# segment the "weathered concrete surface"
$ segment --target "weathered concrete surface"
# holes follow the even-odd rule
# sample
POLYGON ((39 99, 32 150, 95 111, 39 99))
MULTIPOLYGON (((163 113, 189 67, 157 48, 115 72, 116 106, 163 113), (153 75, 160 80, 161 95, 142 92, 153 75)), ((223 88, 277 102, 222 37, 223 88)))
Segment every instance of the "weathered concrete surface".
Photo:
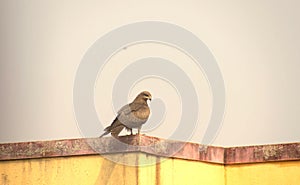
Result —
POLYGON ((117 140, 111 137, 99 138, 76 139, 0 144, 0 185, 8 185, 21 184, 28 185, 52 184, 56 185, 69 184, 77 185, 88 184, 119 184, 130 185, 135 184, 152 185, 156 184, 163 185, 199 184, 220 185, 249 185, 253 184, 260 185, 275 185, 288 184, 295 185, 300 182, 300 143, 295 143, 268 145, 236 147, 225 148, 213 146, 204 146, 199 144, 168 140, 141 135, 139 136, 124 136, 117 140))

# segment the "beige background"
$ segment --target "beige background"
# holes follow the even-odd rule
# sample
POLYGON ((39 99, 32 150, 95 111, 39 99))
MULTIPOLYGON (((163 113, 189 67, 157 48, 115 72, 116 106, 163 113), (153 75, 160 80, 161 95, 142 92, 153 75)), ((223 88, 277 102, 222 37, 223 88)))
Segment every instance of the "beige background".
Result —
MULTIPOLYGON (((96 40, 113 29, 126 24, 139 21, 154 20, 169 22, 181 26, 197 35, 210 49, 217 61, 224 78, 226 91, 226 111, 222 127, 213 145, 243 145, 300 141, 299 95, 300 39, 300 0, 265 0, 243 1, 235 0, 223 1, 219 0, 201 1, 149 1, 145 0, 133 1, 73 1, 1 0, 0 5, 0 103, 0 142, 8 142, 70 138, 81 137, 73 111, 72 90, 77 67, 86 51, 96 40)), ((200 112, 199 125, 191 139, 196 142, 201 140, 209 119, 211 104, 209 87, 202 72, 192 67, 192 63, 183 66, 186 56, 169 47, 152 44, 131 46, 125 54, 120 53, 111 59, 111 65, 119 60, 118 67, 144 55, 155 55, 170 59, 183 68, 194 82, 197 92, 202 92, 201 101, 202 112, 200 112)), ((150 79, 134 85, 131 92, 127 92, 129 102, 142 89, 149 89, 155 97, 159 97, 165 100, 167 115, 161 126, 148 134, 166 138, 175 127, 180 113, 180 99, 173 88, 161 81, 157 81, 158 86, 151 86, 156 79, 150 79)), ((107 66, 97 81, 95 101, 97 112, 105 127, 114 118, 114 112, 111 105, 111 87, 121 68, 110 73, 112 67, 107 66)))

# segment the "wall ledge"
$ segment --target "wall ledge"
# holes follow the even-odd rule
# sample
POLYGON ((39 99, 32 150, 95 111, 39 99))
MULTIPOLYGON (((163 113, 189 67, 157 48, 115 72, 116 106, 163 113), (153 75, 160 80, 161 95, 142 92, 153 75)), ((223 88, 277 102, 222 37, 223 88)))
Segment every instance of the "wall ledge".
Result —
POLYGON ((253 163, 277 161, 283 161, 300 160, 300 143, 291 143, 266 145, 230 147, 205 146, 200 144, 187 142, 168 140, 150 136, 142 135, 134 135, 132 136, 121 136, 119 140, 112 137, 96 138, 88 138, 72 139, 45 141, 24 142, 14 143, 6 143, 0 144, 0 161, 26 159, 30 159, 54 157, 83 156, 81 155, 99 155, 135 152, 140 152, 156 156, 176 158, 221 164, 234 164, 253 163))

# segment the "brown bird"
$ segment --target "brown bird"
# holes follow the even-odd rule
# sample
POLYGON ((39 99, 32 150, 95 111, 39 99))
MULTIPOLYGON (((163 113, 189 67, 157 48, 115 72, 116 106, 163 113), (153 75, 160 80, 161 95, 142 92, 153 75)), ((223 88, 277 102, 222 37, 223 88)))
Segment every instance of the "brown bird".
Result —
POLYGON ((131 131, 131 135, 133 135, 132 129, 137 127, 139 135, 142 126, 148 119, 150 114, 150 110, 147 103, 147 99, 151 101, 152 97, 150 93, 147 91, 143 91, 135 98, 133 102, 124 106, 119 110, 117 115, 113 122, 112 122, 110 126, 106 127, 104 130, 105 132, 99 137, 102 137, 110 133, 114 137, 118 137, 118 134, 125 128, 131 131))

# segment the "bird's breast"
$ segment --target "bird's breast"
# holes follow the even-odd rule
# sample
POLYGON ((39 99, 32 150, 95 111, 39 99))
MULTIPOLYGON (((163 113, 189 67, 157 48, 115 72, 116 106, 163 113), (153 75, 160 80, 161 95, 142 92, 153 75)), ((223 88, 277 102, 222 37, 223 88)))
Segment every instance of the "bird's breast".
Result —
POLYGON ((150 109, 147 107, 143 107, 145 108, 142 108, 138 111, 133 112, 133 114, 136 118, 144 120, 147 120, 150 114, 150 109))
POLYGON ((146 122, 149 117, 150 113, 150 111, 149 107, 146 106, 141 108, 137 111, 134 111, 128 114, 122 114, 118 117, 119 121, 127 127, 130 128, 137 128, 139 127, 146 122))

